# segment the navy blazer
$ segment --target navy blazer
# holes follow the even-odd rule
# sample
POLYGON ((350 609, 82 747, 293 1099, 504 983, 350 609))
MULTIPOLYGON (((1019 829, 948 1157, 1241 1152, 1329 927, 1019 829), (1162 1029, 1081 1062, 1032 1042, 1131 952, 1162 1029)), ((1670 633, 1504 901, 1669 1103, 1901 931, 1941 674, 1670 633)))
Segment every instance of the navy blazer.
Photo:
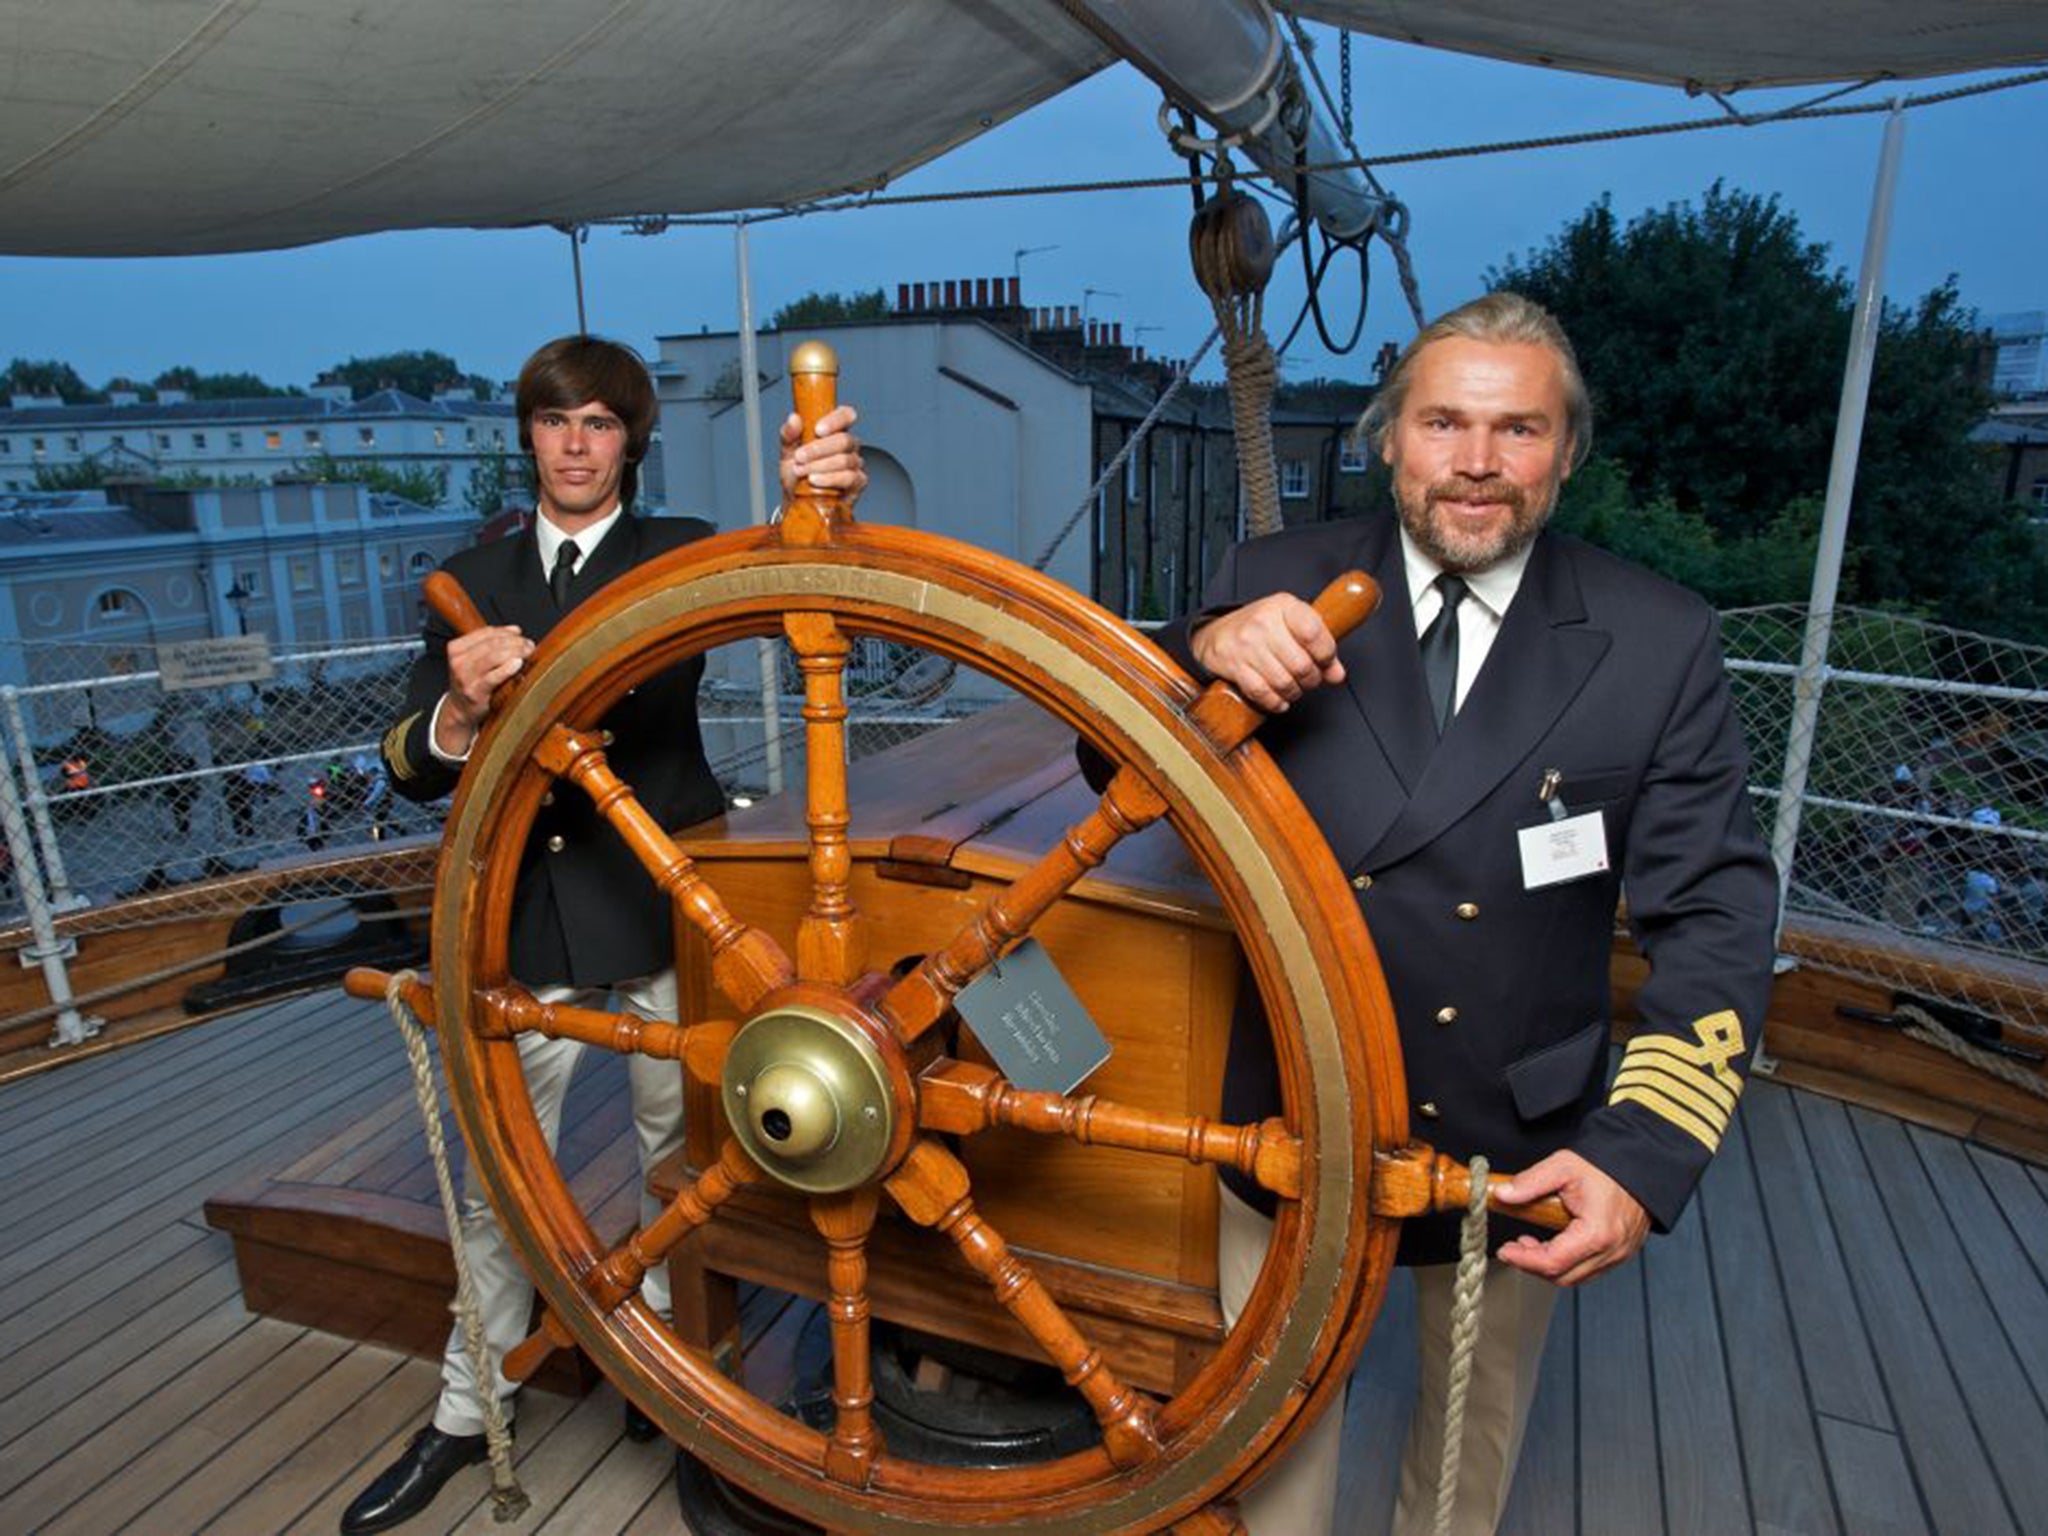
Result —
MULTIPOLYGON (((1483 1152, 1498 1171, 1515 1171, 1568 1146, 1625 1185, 1663 1230, 1678 1217, 1732 1112, 1770 997, 1778 881, 1747 804, 1745 748, 1724 677, 1715 612, 1695 594, 1593 547, 1550 531, 1540 535, 1490 653, 1440 742, 1430 716, 1395 518, 1383 515, 1295 529, 1235 547, 1207 590, 1205 614, 1284 589, 1309 599, 1345 569, 1362 568, 1383 586, 1385 607, 1341 644, 1345 683, 1312 691, 1260 732, 1351 879, 1386 975, 1400 1032, 1414 1136, 1462 1159, 1483 1152), (1537 789, 1554 769, 1567 812, 1603 817, 1609 870, 1534 890, 1525 888, 1516 833, 1551 820, 1537 789), (1609 1086, 1610 954, 1618 898, 1626 895, 1628 919, 1652 969, 1637 998, 1646 1023, 1609 1086)), ((1224 1111, 1239 1123, 1276 1112, 1279 1101, 1272 1051, 1253 999, 1234 1027, 1224 1111)), ((1402 1260, 1437 1263, 1455 1257, 1455 1216, 1407 1223, 1402 1260)), ((1186 619, 1161 634, 1161 644, 1191 668, 1186 619)))
MULTIPOLYGON (((675 963, 669 905, 641 865, 580 790, 564 789, 539 811, 522 857, 511 917, 509 953, 513 974, 528 987, 556 983, 599 987, 658 971, 675 963)), ((662 827, 675 828, 722 813, 723 794, 705 759, 697 719, 697 693, 704 661, 694 656, 657 675, 619 700, 602 723, 614 736, 606 758, 662 827)), ((520 535, 465 549, 443 563, 492 624, 517 624, 529 639, 542 640, 560 619, 542 571, 536 533, 531 526, 520 535)), ((383 754, 394 790, 414 800, 432 800, 453 791, 459 771, 434 756, 427 743, 434 706, 448 687, 446 648, 454 633, 430 611, 424 629, 426 649, 410 671, 405 716, 384 737, 383 754)), ((700 518, 640 518, 628 511, 576 572, 570 592, 570 610, 634 566, 714 531, 700 518)))

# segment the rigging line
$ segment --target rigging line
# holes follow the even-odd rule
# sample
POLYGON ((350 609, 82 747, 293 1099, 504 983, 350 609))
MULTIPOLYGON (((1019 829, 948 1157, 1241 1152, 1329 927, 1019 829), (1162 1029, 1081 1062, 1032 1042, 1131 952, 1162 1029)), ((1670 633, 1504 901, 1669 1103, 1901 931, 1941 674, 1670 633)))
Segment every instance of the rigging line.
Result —
MULTIPOLYGON (((1296 41, 1298 53, 1329 115, 1338 121, 1343 144, 1353 157, 1362 157, 1352 133, 1349 81, 1350 64, 1347 48, 1343 60, 1346 82, 1344 108, 1340 111, 1333 99, 1314 57, 1315 45, 1299 19, 1289 14, 1288 20, 1296 41)), ((1377 194, 1384 198, 1389 196, 1368 165, 1360 164, 1360 169, 1365 179, 1377 194)), ((1350 36, 1349 31, 1341 31, 1342 40, 1348 45, 1350 36)))
MULTIPOLYGON (((1878 102, 1806 106, 1753 118, 1695 118, 1650 125, 1369 156, 1299 167, 1306 174, 1352 168, 1370 173, 1373 168, 1676 134, 1711 129, 1760 127, 1780 123, 1834 119, 1938 105, 2048 81, 2048 67, 1992 81, 1878 102)), ((754 217, 789 217, 867 207, 903 206, 1040 196, 1180 188, 1186 177, 1179 175, 1041 184, 923 193, 901 193, 816 200, 796 208, 772 211, 754 217)), ((679 215, 665 220, 675 227, 731 225, 737 215, 679 215)), ((646 224, 646 217, 622 216, 589 221, 596 225, 630 227, 646 224)), ((1266 173, 1247 169, 1242 178, 1267 179, 1266 173)))
POLYGON ((1158 419, 1187 382, 1193 371, 1217 340, 1222 330, 1221 322, 1213 326, 1199 348, 1181 364, 1174 377, 1147 414, 1085 494, 1073 512, 1033 563, 1032 570, 1043 571, 1083 517, 1090 511, 1106 486, 1119 473, 1138 445, 1145 440, 1158 419))

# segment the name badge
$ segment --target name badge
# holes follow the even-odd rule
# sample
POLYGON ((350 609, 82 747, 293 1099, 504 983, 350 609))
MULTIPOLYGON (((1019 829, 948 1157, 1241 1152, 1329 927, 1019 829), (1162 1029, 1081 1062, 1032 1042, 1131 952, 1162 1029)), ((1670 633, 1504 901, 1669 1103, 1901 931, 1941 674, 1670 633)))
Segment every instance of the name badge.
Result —
POLYGON ((1008 1080, 1020 1088, 1066 1094, 1109 1058, 1110 1050, 1107 1040, 1041 946, 1029 938, 990 967, 955 998, 956 1010, 1008 1080))
POLYGON ((1525 889, 1533 890, 1603 872, 1610 867, 1602 814, 1596 810, 1521 829, 1517 834, 1525 889))

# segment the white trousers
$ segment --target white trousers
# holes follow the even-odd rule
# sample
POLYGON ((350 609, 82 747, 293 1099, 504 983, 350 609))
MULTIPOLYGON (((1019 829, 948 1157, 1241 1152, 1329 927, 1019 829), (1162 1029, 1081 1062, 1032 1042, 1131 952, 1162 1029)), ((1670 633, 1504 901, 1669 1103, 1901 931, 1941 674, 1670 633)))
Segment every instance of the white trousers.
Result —
MULTIPOLYGON (((463 1240, 493 1365, 530 1333, 534 1291, 473 1177, 466 1176, 462 1204, 463 1240)), ((660 1213, 661 1205, 643 1186, 648 1170, 682 1144, 683 1093, 680 1064, 635 1054, 628 1061, 633 1118, 643 1184, 640 1205, 643 1225, 660 1213)), ((564 1102, 584 1045, 527 1032, 519 1040, 520 1057, 536 1118, 551 1153, 557 1145, 564 1102)), ((614 993, 626 1009, 643 1018, 672 1022, 677 1019, 677 987, 673 968, 602 989, 547 986, 534 991, 540 1002, 599 1008, 614 993)), ((478 1371, 468 1352, 459 1318, 444 1353, 442 1392, 433 1417, 434 1426, 449 1435, 482 1434, 485 1420, 478 1396, 478 1371)), ((641 1295, 662 1317, 671 1314, 667 1265, 660 1264, 647 1271, 641 1295)), ((509 1420, 516 1385, 494 1369, 492 1374, 509 1420)))
MULTIPOLYGON (((1483 1311, 1468 1393, 1452 1531, 1455 1536, 1492 1536, 1505 1507, 1541 1365, 1544 1342, 1557 1291, 1550 1283, 1489 1260, 1483 1311)), ((1420 1386, 1403 1449, 1393 1529, 1397 1536, 1427 1536, 1433 1529, 1449 1376, 1450 1328, 1456 1265, 1415 1267, 1420 1386)), ((1248 1536, 1334 1536, 1344 1404, 1334 1401, 1319 1421, 1276 1468, 1238 1501, 1248 1536)), ((1225 1188, 1219 1188, 1219 1291, 1226 1324, 1233 1325, 1251 1290, 1271 1240, 1273 1224, 1225 1188)), ((1360 1536, 1355 1522, 1344 1526, 1342 1536, 1360 1536)))

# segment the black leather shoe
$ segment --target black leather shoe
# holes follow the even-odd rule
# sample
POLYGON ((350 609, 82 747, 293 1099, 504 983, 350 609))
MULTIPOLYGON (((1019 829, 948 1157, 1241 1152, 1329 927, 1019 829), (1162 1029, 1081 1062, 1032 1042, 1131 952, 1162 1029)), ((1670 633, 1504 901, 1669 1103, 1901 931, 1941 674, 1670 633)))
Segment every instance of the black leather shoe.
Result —
POLYGON ((628 1440, 638 1443, 648 1443, 659 1437, 660 1431, 657 1425, 633 1402, 629 1400, 624 1403, 623 1422, 623 1433, 628 1440))
POLYGON ((383 1472, 348 1506, 340 1521, 341 1536, 364 1536, 396 1527, 425 1510, 450 1478, 463 1468, 488 1459, 487 1440, 483 1434, 459 1436, 445 1434, 429 1423, 416 1434, 403 1455, 383 1472))

